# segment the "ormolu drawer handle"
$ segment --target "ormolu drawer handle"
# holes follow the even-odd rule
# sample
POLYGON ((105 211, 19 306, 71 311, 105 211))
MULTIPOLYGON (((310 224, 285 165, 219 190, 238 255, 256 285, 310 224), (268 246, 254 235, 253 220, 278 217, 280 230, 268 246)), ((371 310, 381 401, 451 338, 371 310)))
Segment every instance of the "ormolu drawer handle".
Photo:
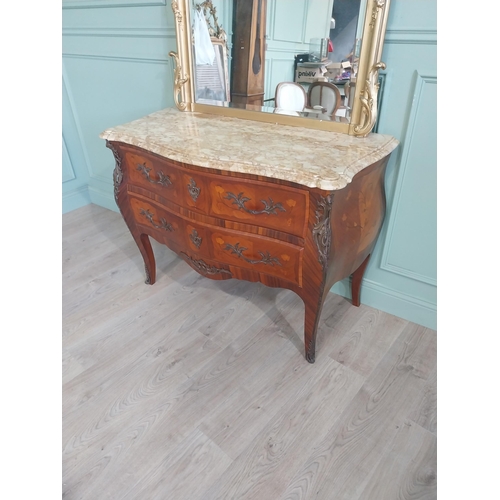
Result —
POLYGON ((193 230, 189 236, 194 245, 199 249, 202 242, 202 238, 198 236, 196 229, 193 229, 193 230))
POLYGON ((152 226, 159 229, 163 229, 167 231, 172 231, 174 230, 171 224, 166 221, 166 219, 162 218, 160 219, 160 223, 159 225, 155 223, 153 219, 154 215, 154 214, 147 210, 141 208, 140 210, 140 214, 148 219, 152 226))
POLYGON ((251 198, 243 197, 244 192, 240 192, 237 196, 229 191, 224 199, 233 200, 231 203, 237 205, 239 209, 243 210, 248 213, 255 215, 264 214, 271 215, 269 214, 278 215, 276 211, 277 209, 283 212, 287 212, 280 202, 275 204, 271 198, 268 199, 268 201, 264 200, 260 200, 264 205, 264 209, 259 211, 255 210, 250 210, 245 207, 245 203, 251 200, 251 198))
POLYGON ((230 250, 232 254, 236 254, 240 258, 251 264, 261 264, 270 265, 274 267, 275 264, 281 266, 282 265, 277 257, 272 257, 267 251, 264 253, 259 251, 258 253, 263 258, 260 260, 255 260, 249 259, 243 255, 243 252, 248 249, 245 247, 240 247, 238 241, 234 246, 226 243, 225 250, 230 250))
POLYGON ((191 177, 189 185, 187 185, 189 193, 194 202, 196 202, 201 190, 200 187, 197 186, 195 181, 191 177))
POLYGON ((149 173, 152 169, 147 167, 145 163, 137 165, 137 170, 141 172, 146 178, 150 183, 154 183, 159 184, 165 187, 167 187, 172 184, 169 176, 164 174, 161 170, 158 173, 158 180, 155 180, 150 177, 149 173))
POLYGON ((218 268, 212 265, 207 264, 206 262, 200 259, 195 259, 184 252, 180 253, 185 256, 200 273, 208 275, 225 274, 232 276, 231 272, 227 270, 222 268, 218 268))

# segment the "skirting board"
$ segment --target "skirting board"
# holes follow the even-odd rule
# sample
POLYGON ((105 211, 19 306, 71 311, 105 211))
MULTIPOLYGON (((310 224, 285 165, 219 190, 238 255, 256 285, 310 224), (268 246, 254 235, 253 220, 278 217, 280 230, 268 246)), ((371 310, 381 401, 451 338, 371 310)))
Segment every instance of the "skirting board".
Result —
POLYGON ((75 190, 63 195, 62 200, 62 213, 64 214, 89 204, 91 203, 91 197, 89 193, 89 189, 85 186, 75 190))
POLYGON ((113 196, 110 196, 109 192, 104 192, 94 187, 89 187, 90 197, 92 203, 99 206, 106 208, 115 212, 119 212, 116 202, 113 196))
MULTIPOLYGON (((361 303, 434 330, 437 330, 437 305, 411 296, 389 288, 379 283, 364 279, 361 286, 361 303)), ((351 299, 351 288, 350 279, 347 278, 335 284, 330 291, 346 298, 351 299)))

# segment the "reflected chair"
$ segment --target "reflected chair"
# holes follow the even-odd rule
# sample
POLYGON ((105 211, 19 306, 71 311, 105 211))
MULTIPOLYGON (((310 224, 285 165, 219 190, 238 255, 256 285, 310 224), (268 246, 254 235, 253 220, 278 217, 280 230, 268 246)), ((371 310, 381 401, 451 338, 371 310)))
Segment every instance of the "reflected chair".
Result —
POLYGON ((329 117, 333 117, 342 103, 340 91, 334 84, 327 82, 320 81, 312 83, 309 87, 307 95, 307 106, 314 109, 318 109, 321 108, 324 114, 329 117))
POLYGON ((293 82, 282 82, 277 85, 275 93, 275 105, 278 110, 277 112, 283 113, 288 112, 294 112, 291 114, 296 114, 296 112, 302 112, 306 106, 307 102, 307 95, 305 89, 300 84, 293 82))

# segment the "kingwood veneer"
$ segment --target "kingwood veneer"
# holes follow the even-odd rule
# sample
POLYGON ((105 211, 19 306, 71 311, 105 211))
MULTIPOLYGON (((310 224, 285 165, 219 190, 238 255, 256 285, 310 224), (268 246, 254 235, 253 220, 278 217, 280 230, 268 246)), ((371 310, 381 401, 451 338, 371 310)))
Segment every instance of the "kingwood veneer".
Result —
POLYGON ((361 280, 381 228, 385 213, 384 172, 390 153, 397 145, 395 138, 374 134, 362 139, 340 134, 206 115, 164 110, 127 124, 109 129, 100 134, 115 156, 114 191, 117 204, 144 260, 148 285, 155 283, 155 262, 149 236, 166 245, 204 276, 218 280, 234 278, 292 290, 301 297, 305 305, 304 345, 306 361, 314 362, 317 325, 326 294, 334 283, 352 275, 352 303, 359 306, 361 280))

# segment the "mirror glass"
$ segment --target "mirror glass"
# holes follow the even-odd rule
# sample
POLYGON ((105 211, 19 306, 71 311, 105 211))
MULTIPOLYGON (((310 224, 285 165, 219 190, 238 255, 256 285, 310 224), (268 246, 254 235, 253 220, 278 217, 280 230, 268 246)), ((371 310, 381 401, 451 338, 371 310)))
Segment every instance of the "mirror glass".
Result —
POLYGON ((199 104, 297 116, 318 120, 349 123, 355 89, 366 7, 366 0, 214 0, 202 2, 190 1, 190 14, 193 45, 194 101, 199 104))

